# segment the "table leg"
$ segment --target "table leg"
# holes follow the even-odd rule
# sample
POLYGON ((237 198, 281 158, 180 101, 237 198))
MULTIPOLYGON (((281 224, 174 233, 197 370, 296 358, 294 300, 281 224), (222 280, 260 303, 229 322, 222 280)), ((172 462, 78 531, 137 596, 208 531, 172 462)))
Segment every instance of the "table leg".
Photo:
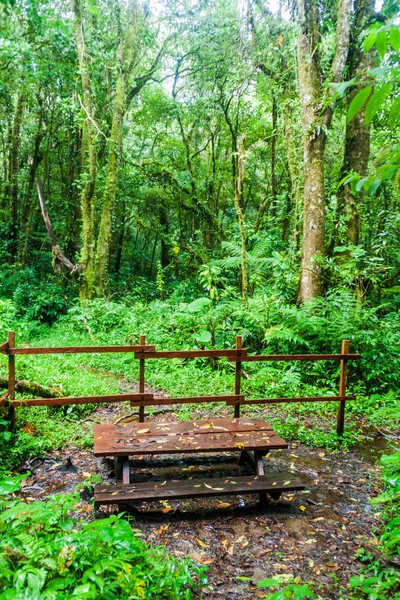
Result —
POLYGON ((247 464, 255 473, 256 471, 256 463, 255 459, 253 455, 250 451, 246 450, 242 450, 239 455, 238 464, 239 465, 247 464))
POLYGON ((127 484, 131 483, 130 482, 129 457, 114 457, 114 463, 115 475, 117 483, 127 484))
MULTIPOLYGON (((264 476, 263 455, 263 454, 257 451, 254 451, 255 462, 256 466, 256 474, 259 478, 264 476)), ((264 508, 267 502, 266 492, 260 492, 259 497, 260 505, 264 508)))

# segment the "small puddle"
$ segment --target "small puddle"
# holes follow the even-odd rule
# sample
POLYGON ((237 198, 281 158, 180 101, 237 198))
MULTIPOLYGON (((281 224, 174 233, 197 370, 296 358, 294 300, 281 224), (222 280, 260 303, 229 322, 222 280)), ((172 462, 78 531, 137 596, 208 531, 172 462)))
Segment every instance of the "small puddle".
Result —
POLYGON ((378 431, 372 428, 362 427, 358 436, 358 442, 355 444, 354 449, 364 461, 373 464, 379 461, 382 455, 386 453, 391 453, 393 452, 392 448, 393 440, 384 436, 378 431))
POLYGON ((116 380, 120 380, 123 379, 120 375, 113 373, 109 371, 105 371, 91 367, 87 366, 83 366, 83 368, 87 371, 92 374, 98 375, 103 378, 108 378, 116 380))

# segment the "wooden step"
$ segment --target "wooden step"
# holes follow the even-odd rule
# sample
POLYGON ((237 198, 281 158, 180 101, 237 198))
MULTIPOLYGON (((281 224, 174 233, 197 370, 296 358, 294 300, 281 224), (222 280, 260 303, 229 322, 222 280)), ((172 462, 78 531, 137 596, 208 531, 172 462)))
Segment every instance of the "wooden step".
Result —
POLYGON ((267 492, 277 498, 283 491, 305 490, 305 483, 291 474, 276 473, 261 477, 251 476, 182 480, 172 480, 161 482, 150 482, 120 485, 96 485, 94 491, 94 499, 96 507, 103 504, 125 504, 136 502, 168 499, 169 500, 199 497, 263 493, 267 492))

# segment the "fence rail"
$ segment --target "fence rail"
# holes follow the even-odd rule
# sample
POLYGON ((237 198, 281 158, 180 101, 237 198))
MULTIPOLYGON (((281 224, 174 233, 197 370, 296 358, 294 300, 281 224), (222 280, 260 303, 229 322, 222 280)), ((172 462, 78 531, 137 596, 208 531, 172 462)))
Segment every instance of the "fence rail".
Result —
POLYGON ((0 352, 8 356, 8 390, 0 399, 0 408, 8 407, 8 416, 11 430, 15 427, 15 409, 19 407, 42 406, 53 406, 94 403, 130 401, 131 406, 139 407, 139 421, 143 423, 145 406, 195 403, 225 402, 227 406, 234 406, 234 417, 240 417, 240 407, 297 402, 338 402, 337 423, 337 435, 343 435, 344 425, 345 402, 357 399, 354 395, 347 395, 347 375, 348 361, 361 359, 361 354, 349 354, 349 340, 342 340, 341 353, 337 354, 252 355, 248 355, 248 350, 242 347, 242 336, 236 336, 236 348, 230 349, 156 351, 156 346, 146 344, 146 335, 141 335, 139 345, 104 346, 38 347, 15 347, 15 332, 9 331, 8 340, 0 345, 0 352), (134 394, 121 394, 101 396, 88 396, 53 398, 15 399, 16 374, 15 365, 15 356, 22 355, 76 354, 80 353, 131 353, 133 357, 139 361, 139 392, 134 394), (340 361, 339 395, 334 396, 266 398, 249 400, 241 393, 242 375, 242 362, 260 362, 323 361, 340 361), (235 364, 234 394, 230 395, 199 396, 193 397, 169 398, 157 397, 153 393, 145 393, 145 361, 149 359, 179 359, 210 358, 217 359, 222 357, 235 364))

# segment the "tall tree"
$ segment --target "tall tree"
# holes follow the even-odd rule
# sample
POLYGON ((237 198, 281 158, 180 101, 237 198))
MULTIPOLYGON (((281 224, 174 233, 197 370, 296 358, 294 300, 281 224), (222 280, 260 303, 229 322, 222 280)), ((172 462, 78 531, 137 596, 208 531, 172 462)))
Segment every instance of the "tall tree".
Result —
POLYGON ((321 51, 321 24, 323 17, 320 4, 315 0, 296 0, 298 20, 298 72, 301 102, 304 160, 304 204, 303 243, 299 290, 298 297, 299 301, 305 301, 322 293, 323 285, 323 272, 321 263, 325 248, 325 209, 324 160, 327 132, 331 124, 334 107, 332 88, 326 88, 326 83, 338 83, 342 78, 346 64, 349 46, 351 13, 351 0, 338 0, 335 31, 336 37, 335 50, 328 72, 324 73, 321 51))
MULTIPOLYGON (((98 197, 97 182, 97 156, 96 139, 102 133, 95 119, 95 109, 100 112, 99 106, 95 106, 93 95, 90 70, 84 34, 84 17, 82 0, 72 0, 74 10, 76 43, 79 60, 83 95, 82 107, 83 111, 82 140, 83 144, 82 157, 82 164, 87 173, 81 195, 83 241, 82 259, 83 277, 82 297, 103 296, 106 289, 108 269, 110 262, 110 246, 112 230, 112 219, 117 190, 117 183, 122 145, 124 120, 130 105, 146 83, 152 78, 165 51, 165 44, 161 44, 157 52, 152 49, 158 32, 150 32, 147 9, 140 6, 137 0, 130 0, 126 7, 115 0, 111 5, 115 22, 116 38, 113 42, 115 52, 114 56, 113 69, 116 74, 114 81, 110 132, 106 140, 107 162, 105 184, 101 202, 98 197), (97 230, 95 219, 95 206, 100 203, 100 219, 97 230)), ((94 27, 98 26, 95 20, 94 27)))
MULTIPOLYGON (((350 48, 348 59, 347 79, 354 79, 359 83, 353 87, 348 95, 346 104, 348 110, 352 101, 369 79, 368 71, 372 68, 375 54, 373 51, 363 52, 362 45, 361 33, 368 28, 374 15, 374 0, 356 0, 354 7, 354 15, 351 33, 350 48)), ((370 151, 370 123, 365 126, 365 106, 346 125, 344 153, 342 172, 343 179, 351 173, 358 173, 362 178, 366 176, 370 151)), ((343 215, 345 219, 345 244, 358 245, 360 236, 360 207, 363 196, 363 189, 356 194, 350 183, 346 183, 339 189, 339 216, 343 215)))

